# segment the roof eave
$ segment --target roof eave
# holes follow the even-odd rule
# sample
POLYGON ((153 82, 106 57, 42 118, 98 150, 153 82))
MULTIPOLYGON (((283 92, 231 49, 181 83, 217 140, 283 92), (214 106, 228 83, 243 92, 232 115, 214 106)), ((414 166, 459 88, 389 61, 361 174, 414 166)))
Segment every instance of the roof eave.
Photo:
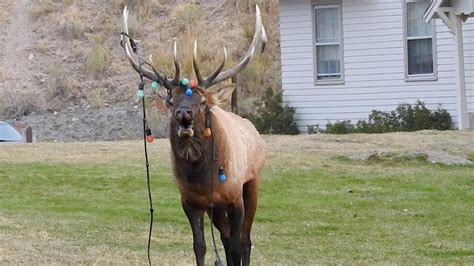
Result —
POLYGON ((427 23, 428 23, 434 18, 438 18, 438 9, 444 1, 445 0, 434 0, 428 7, 423 16, 424 21, 427 23))

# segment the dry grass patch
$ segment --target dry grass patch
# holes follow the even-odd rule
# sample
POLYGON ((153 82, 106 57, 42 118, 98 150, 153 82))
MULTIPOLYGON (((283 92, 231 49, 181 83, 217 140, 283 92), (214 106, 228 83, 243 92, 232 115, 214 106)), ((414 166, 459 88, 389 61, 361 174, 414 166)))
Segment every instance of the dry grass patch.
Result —
POLYGON ((41 113, 44 109, 44 102, 42 98, 38 97, 36 93, 29 91, 24 91, 22 92, 7 90, 4 92, 3 107, 3 113, 9 118, 13 119, 28 115, 34 113, 41 113))
POLYGON ((84 97, 79 85, 70 73, 66 70, 58 66, 51 67, 49 72, 48 89, 46 96, 49 105, 48 109, 54 110, 58 110, 62 108, 66 105, 75 102, 84 97))
POLYGON ((13 0, 6 0, 0 2, 0 23, 5 25, 6 24, 7 24, 10 18, 10 12, 13 2, 13 0))
POLYGON ((36 20, 40 18, 45 17, 54 12, 57 10, 53 0, 41 0, 38 6, 30 13, 35 20, 36 18, 36 20))
POLYGON ((86 62, 86 66, 87 72, 95 77, 97 77, 104 72, 107 66, 108 52, 108 51, 105 47, 99 46, 97 47, 92 49, 87 56, 86 62))

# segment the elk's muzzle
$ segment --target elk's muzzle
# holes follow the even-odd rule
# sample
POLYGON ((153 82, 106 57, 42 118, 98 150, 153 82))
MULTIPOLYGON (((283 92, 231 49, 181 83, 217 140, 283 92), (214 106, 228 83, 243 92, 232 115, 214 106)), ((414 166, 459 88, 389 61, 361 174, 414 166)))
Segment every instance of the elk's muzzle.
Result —
POLYGON ((180 108, 175 111, 175 112, 174 116, 178 123, 178 137, 183 138, 181 137, 186 137, 188 138, 193 137, 194 133, 193 126, 193 112, 191 109, 187 108, 180 108))

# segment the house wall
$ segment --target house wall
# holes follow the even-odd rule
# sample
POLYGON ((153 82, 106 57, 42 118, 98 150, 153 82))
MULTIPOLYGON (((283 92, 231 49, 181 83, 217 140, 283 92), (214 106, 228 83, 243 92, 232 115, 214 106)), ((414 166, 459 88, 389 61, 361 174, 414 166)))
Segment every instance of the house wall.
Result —
POLYGON ((455 14, 464 14, 473 16, 470 14, 474 13, 474 1, 470 0, 457 0, 452 2, 452 5, 455 11, 455 14))
MULTIPOLYGON (((449 111, 455 121, 457 121, 456 96, 456 83, 454 69, 453 37, 449 30, 440 20, 436 20, 437 63, 438 79, 434 81, 405 81, 404 73, 403 12, 403 0, 342 0, 343 40, 344 84, 336 85, 314 85, 313 29, 312 6, 311 0, 280 0, 280 17, 282 80, 284 101, 296 109, 296 119, 300 130, 305 132, 308 125, 319 125, 324 127, 328 121, 367 119, 369 112, 373 109, 385 111, 393 110, 401 103, 414 103, 418 99, 424 101, 429 108, 435 108, 440 104, 449 111)), ((470 18, 464 25, 465 61, 467 99, 469 112, 474 112, 474 18, 470 18)))

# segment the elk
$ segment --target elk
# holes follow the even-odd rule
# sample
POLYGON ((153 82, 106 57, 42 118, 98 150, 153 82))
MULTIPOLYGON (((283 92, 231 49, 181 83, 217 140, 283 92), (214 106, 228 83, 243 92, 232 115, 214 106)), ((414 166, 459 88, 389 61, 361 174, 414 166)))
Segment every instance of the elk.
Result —
POLYGON ((250 233, 257 206, 259 179, 265 160, 265 144, 256 129, 250 121, 230 112, 225 111, 219 107, 218 102, 229 98, 235 86, 226 86, 216 89, 211 87, 236 75, 247 66, 259 47, 264 51, 267 39, 258 6, 256 6, 256 23, 254 36, 249 48, 241 61, 230 69, 223 71, 227 61, 227 52, 224 45, 222 63, 208 77, 203 77, 199 67, 197 51, 197 41, 194 42, 193 57, 193 66, 197 82, 194 86, 183 87, 184 80, 180 80, 180 69, 177 57, 176 40, 174 44, 174 55, 175 75, 171 78, 166 77, 164 73, 136 54, 132 49, 133 40, 128 34, 128 8, 124 7, 122 43, 125 53, 133 68, 145 77, 162 85, 168 92, 166 104, 170 111, 169 126, 169 138, 171 145, 171 157, 173 175, 181 195, 182 208, 190 223, 193 235, 193 246, 197 265, 204 265, 206 249, 203 224, 203 218, 205 211, 219 231, 224 248, 228 265, 248 265, 250 261, 251 245, 250 233), (226 181, 219 179, 224 173, 226 181))

